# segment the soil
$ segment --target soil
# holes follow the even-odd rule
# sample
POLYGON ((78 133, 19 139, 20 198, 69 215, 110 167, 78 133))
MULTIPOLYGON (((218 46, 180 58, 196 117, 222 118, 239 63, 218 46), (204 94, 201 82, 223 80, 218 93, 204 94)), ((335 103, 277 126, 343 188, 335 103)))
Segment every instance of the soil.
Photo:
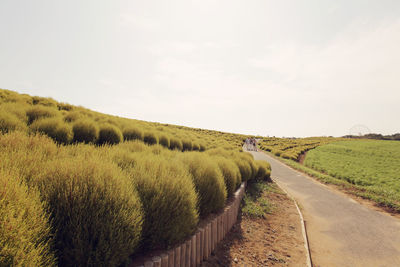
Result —
POLYGON ((307 152, 303 152, 305 153, 300 154, 298 160, 299 163, 303 165, 304 165, 304 163, 306 156, 307 152))
POLYGON ((267 199, 274 207, 271 213, 267 214, 266 218, 253 218, 243 215, 239 215, 238 221, 234 226, 231 231, 219 245, 212 255, 207 261, 203 262, 201 266, 205 267, 212 266, 306 266, 306 253, 299 215, 293 201, 281 192, 268 192, 267 199))

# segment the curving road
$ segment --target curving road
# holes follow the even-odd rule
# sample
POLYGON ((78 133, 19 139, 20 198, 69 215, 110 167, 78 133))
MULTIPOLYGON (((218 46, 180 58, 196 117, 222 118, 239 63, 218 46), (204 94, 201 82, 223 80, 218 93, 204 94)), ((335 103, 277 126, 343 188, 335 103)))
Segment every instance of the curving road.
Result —
POLYGON ((273 179, 296 199, 302 211, 306 223, 312 258, 314 266, 335 266, 368 267, 387 266, 391 267, 400 266, 400 220, 383 213, 370 209, 358 203, 344 194, 333 190, 301 173, 296 171, 268 155, 262 152, 249 151, 255 159, 268 161, 271 165, 273 179))

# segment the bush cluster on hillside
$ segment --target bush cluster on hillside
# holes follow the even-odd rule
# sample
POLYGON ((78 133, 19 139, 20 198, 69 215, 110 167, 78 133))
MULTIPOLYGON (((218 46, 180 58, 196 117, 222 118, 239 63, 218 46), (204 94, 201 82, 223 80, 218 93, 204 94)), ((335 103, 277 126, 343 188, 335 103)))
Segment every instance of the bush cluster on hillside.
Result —
POLYGON ((87 266, 121 266, 129 260, 129 256, 143 250, 169 248, 193 234, 200 218, 222 209, 228 199, 242 182, 260 177, 264 179, 269 173, 269 166, 254 161, 250 155, 240 152, 244 136, 204 130, 134 121, 104 115, 49 99, 16 94, 10 91, 0 90, 0 109, 8 111, 0 114, 1 131, 0 144, 0 265, 87 266), (3 114, 7 114, 18 123, 6 123, 3 114))

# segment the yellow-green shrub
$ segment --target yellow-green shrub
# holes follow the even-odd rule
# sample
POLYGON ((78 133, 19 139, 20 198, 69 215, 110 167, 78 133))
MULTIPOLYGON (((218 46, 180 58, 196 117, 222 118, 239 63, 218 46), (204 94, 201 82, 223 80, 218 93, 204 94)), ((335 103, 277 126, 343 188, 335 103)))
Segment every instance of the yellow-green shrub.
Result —
POLYGON ((170 149, 175 150, 175 149, 181 151, 182 151, 183 147, 182 142, 181 140, 175 137, 171 137, 170 140, 170 149))
POLYGON ((33 106, 28 109, 27 108, 26 114, 28 118, 28 124, 30 124, 32 123, 36 120, 40 118, 53 117, 57 116, 58 112, 55 108, 48 107, 40 105, 36 105, 38 106, 33 106))
POLYGON ((20 102, 16 103, 1 103, 0 108, 0 113, 10 113, 16 116, 18 119, 26 124, 28 119, 26 113, 26 111, 29 107, 29 105, 22 103, 18 103, 20 102))
POLYGON ((241 180, 243 181, 247 181, 251 179, 252 177, 252 169, 250 164, 249 161, 242 157, 241 154, 238 154, 234 159, 234 160, 240 171, 241 175, 241 180))
POLYGON ((194 142, 193 142, 192 146, 192 150, 195 151, 200 151, 200 145, 198 143, 194 142))
POLYGON ((206 146, 204 144, 200 143, 200 149, 199 149, 201 152, 206 150, 206 146))
POLYGON ((182 142, 183 147, 183 151, 188 151, 192 150, 192 141, 188 139, 183 139, 182 142))
POLYGON ((192 180, 187 170, 181 162, 176 160, 170 161, 159 156, 155 155, 145 155, 143 154, 133 168, 128 171, 137 187, 143 206, 145 217, 143 228, 143 248, 165 248, 178 242, 181 241, 193 232, 198 222, 198 215, 196 210, 197 198, 192 180))
POLYGON ((211 212, 215 212, 224 207, 227 195, 224 179, 220 169, 209 155, 198 152, 188 152, 181 155, 182 160, 188 167, 193 179, 199 199, 199 211, 201 216, 205 216, 211 212))
POLYGON ((102 126, 101 124, 99 131, 98 144, 117 144, 123 141, 123 136, 120 130, 120 129, 113 125, 109 124, 103 124, 102 126))
POLYGON ((150 145, 157 144, 158 142, 158 136, 153 132, 145 132, 144 135, 144 142, 150 145))
POLYGON ((123 132, 124 140, 128 140, 126 141, 133 140, 137 140, 135 139, 142 140, 142 142, 144 138, 144 134, 143 131, 137 128, 131 127, 123 130, 123 132))
POLYGON ((91 120, 87 119, 85 120, 80 120, 74 123, 73 126, 73 136, 74 134, 73 141, 76 142, 94 143, 97 141, 99 134, 99 130, 97 124, 91 120))
POLYGON ((3 134, 17 130, 21 131, 25 131, 26 129, 27 128, 25 123, 20 120, 17 116, 11 113, 2 112, 1 114, 0 112, 0 134, 3 133, 3 134))
POLYGON ((55 256, 51 249, 51 237, 49 221, 49 217, 46 213, 39 197, 39 193, 33 188, 29 188, 19 179, 18 174, 11 174, 0 170, 0 266, 56 266, 55 256))
POLYGON ((163 146, 164 147, 169 148, 170 144, 170 140, 169 137, 163 134, 161 134, 159 138, 159 144, 163 146))
POLYGON ((57 142, 60 143, 67 144, 71 142, 73 137, 73 133, 71 127, 67 124, 63 122, 60 118, 56 117, 54 118, 44 118, 36 120, 30 125, 31 130, 33 131, 42 133, 47 135, 57 142))
POLYGON ((268 162, 261 160, 256 160, 256 165, 258 166, 258 170, 256 175, 256 179, 270 181, 271 169, 270 165, 268 162))
POLYGON ((57 107, 58 102, 51 98, 37 96, 33 96, 32 99, 33 106, 34 105, 41 105, 49 107, 57 107))
POLYGON ((51 214, 53 229, 55 229, 55 238, 59 261, 61 266, 118 266, 125 262, 138 246, 141 234, 142 224, 142 210, 140 201, 135 189, 127 176, 114 164, 105 159, 92 155, 88 157, 81 156, 65 158, 59 158, 46 164, 42 172, 33 181, 38 187, 44 200, 48 203, 49 210, 51 214))
POLYGON ((69 112, 64 116, 64 120, 67 122, 74 122, 82 118, 83 116, 81 112, 75 111, 71 111, 69 112))
POLYGON ((223 175, 227 191, 227 197, 228 197, 232 196, 238 186, 241 182, 241 178, 239 169, 237 165, 231 160, 218 156, 219 157, 214 157, 214 159, 221 171, 223 175))

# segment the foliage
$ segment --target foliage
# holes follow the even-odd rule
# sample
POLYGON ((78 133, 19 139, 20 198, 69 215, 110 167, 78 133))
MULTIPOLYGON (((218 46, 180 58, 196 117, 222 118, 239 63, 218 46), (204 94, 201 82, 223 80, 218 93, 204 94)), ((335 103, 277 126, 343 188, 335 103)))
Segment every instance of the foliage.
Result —
POLYGON ((34 122, 36 120, 40 118, 53 117, 57 116, 57 110, 53 108, 39 105, 35 106, 33 106, 29 108, 26 112, 26 114, 28 118, 28 124, 30 124, 34 122))
POLYGON ((188 139, 183 139, 182 142, 183 147, 183 151, 188 151, 192 150, 192 141, 188 139))
MULTIPOLYGON (((259 170, 252 157, 240 151, 246 136, 236 134, 128 119, 99 113, 85 108, 57 102, 48 98, 34 97, 0 89, 0 116, 7 116, 20 123, 18 127, 7 125, 5 133, 0 134, 0 172, 17 174, 7 178, 17 181, 24 189, 33 203, 21 202, 20 209, 25 210, 39 199, 48 214, 42 226, 51 227, 55 246, 49 248, 49 255, 57 255, 60 265, 103 265, 118 266, 124 264, 129 255, 137 253, 139 248, 157 248, 165 249, 189 237, 197 225, 199 215, 205 216, 211 212, 217 212, 224 207, 227 194, 231 194, 241 184, 243 166, 247 167, 246 180, 252 179, 259 170), (115 132, 124 129, 125 142, 119 132, 120 142, 106 142, 99 134, 99 128, 106 125, 115 132), (72 129, 73 143, 69 143, 70 135, 63 139, 57 133, 63 128, 72 129), (183 139, 185 143, 185 149, 198 152, 183 152, 183 139), (147 133, 146 144, 143 132, 147 133), (59 143, 69 144, 60 147, 59 143), (12 131, 18 128, 22 131, 12 131)), ((19 235, 15 229, 9 233, 19 235)))
POLYGON ((271 181, 270 174, 271 176, 271 168, 270 164, 266 161, 262 160, 256 160, 256 164, 258 165, 258 170, 256 175, 256 179, 268 181, 271 181))
POLYGON ((227 197, 231 197, 241 182, 241 178, 239 169, 235 162, 226 158, 219 156, 217 156, 213 158, 218 165, 218 166, 222 173, 226 187, 227 193, 227 197))
POLYGON ((344 138, 322 137, 296 138, 280 138, 273 137, 269 138, 263 138, 259 143, 259 148, 265 151, 270 152, 276 156, 297 161, 300 159, 300 155, 318 146, 334 142, 336 141, 345 140, 344 138))
POLYGON ((150 145, 153 145, 158 143, 158 136, 153 132, 145 132, 144 135, 144 139, 143 137, 144 142, 150 145))
POLYGON ((190 235, 194 230, 198 221, 198 216, 196 207, 197 203, 197 196, 190 175, 182 162, 175 160, 170 161, 157 155, 149 155, 147 154, 140 157, 134 167, 128 170, 138 190, 143 205, 145 217, 143 228, 143 245, 145 249, 154 248, 164 248, 174 244, 190 235))
POLYGON ((269 192, 279 193, 283 193, 277 188, 275 184, 267 183, 266 181, 258 180, 257 181, 249 183, 248 184, 245 195, 242 202, 242 212, 245 216, 254 217, 258 217, 265 218, 267 214, 271 213, 275 207, 268 201, 268 196, 269 192))
POLYGON ((227 196, 227 192, 223 176, 217 164, 213 161, 211 157, 197 152, 186 152, 181 157, 183 162, 187 165, 192 176, 193 180, 199 199, 199 211, 201 216, 205 216, 220 209, 224 206, 227 196))
POLYGON ((161 134, 159 140, 159 144, 167 148, 171 147, 170 146, 170 140, 168 136, 164 134, 161 134))
POLYGON ((102 145, 103 144, 117 144, 123 141, 123 137, 122 133, 119 128, 113 125, 109 124, 103 124, 102 126, 101 124, 99 131, 98 144, 102 145))
POLYGON ((49 218, 39 197, 39 194, 35 188, 28 189, 24 182, 19 180, 18 174, 12 174, 0 170, 0 266, 54 266, 56 262, 54 254, 51 247, 51 235, 50 231, 49 218))
POLYGON ((76 111, 70 111, 72 112, 68 112, 64 117, 64 120, 67 122, 74 122, 84 117, 83 116, 81 113, 82 112, 76 111))
POLYGON ((0 111, 0 134, 2 133, 6 133, 11 132, 17 130, 21 131, 25 131, 26 129, 27 128, 25 123, 20 120, 17 116, 11 113, 4 113, 0 111))
POLYGON ((128 140, 126 141, 133 140, 144 140, 144 135, 143 131, 137 128, 131 127, 123 130, 123 134, 124 140, 128 140))
POLYGON ((99 129, 96 123, 91 120, 87 119, 83 120, 80 120, 74 123, 73 126, 73 140, 74 142, 95 143, 97 140, 99 136, 99 129))
POLYGON ((183 145, 182 142, 178 138, 172 137, 170 139, 170 149, 174 150, 176 149, 180 151, 184 150, 183 149, 183 145))
POLYGON ((30 129, 35 132, 39 132, 47 135, 53 139, 58 143, 67 144, 71 142, 73 137, 73 133, 71 127, 67 124, 62 121, 61 118, 57 117, 52 117, 54 118, 44 118, 36 120, 30 125, 30 129))
POLYGON ((137 194, 128 179, 117 166, 109 162, 104 158, 92 156, 90 157, 78 157, 54 160, 45 165, 44 171, 36 181, 44 198, 49 205, 53 225, 56 230, 56 248, 59 253, 60 265, 65 266, 77 265, 84 266, 96 266, 100 265, 117 266, 124 262, 137 247, 140 241, 142 217, 141 204, 137 194))

